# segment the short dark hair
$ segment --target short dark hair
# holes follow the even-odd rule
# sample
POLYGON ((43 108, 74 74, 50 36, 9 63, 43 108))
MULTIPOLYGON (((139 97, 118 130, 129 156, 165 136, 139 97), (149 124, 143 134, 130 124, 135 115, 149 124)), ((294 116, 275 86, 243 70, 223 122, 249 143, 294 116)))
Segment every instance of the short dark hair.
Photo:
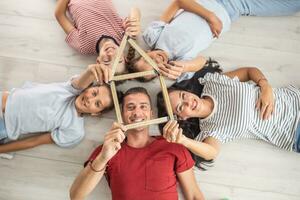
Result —
POLYGON ((133 94, 141 93, 146 95, 148 97, 150 104, 151 110, 152 108, 152 103, 151 98, 147 90, 143 87, 135 87, 128 89, 123 95, 121 103, 122 105, 122 110, 124 105, 124 100, 126 96, 133 94))
POLYGON ((99 49, 100 42, 104 39, 109 39, 113 40, 115 44, 119 46, 119 44, 116 40, 116 39, 110 36, 104 35, 102 35, 98 40, 96 43, 96 48, 95 46, 96 49, 96 51, 99 55, 100 47, 99 49))

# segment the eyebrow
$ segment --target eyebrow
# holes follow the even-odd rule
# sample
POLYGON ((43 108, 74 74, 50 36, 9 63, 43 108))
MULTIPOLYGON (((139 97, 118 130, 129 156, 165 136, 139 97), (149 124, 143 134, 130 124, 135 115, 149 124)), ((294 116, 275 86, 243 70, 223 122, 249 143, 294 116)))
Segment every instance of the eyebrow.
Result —
MULTIPOLYGON (((139 103, 139 105, 151 105, 147 102, 141 102, 143 103, 139 103)), ((126 106, 133 105, 135 105, 135 103, 129 102, 130 103, 126 104, 126 106)))

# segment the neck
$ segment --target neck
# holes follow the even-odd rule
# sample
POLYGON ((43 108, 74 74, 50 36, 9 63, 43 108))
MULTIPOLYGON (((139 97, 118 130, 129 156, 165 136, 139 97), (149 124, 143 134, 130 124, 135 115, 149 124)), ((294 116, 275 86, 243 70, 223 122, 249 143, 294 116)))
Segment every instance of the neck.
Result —
POLYGON ((127 131, 127 144, 132 147, 137 148, 141 148, 145 147, 151 143, 154 139, 153 137, 149 136, 149 128, 144 128, 143 130, 139 131, 135 130, 135 129, 127 131))
POLYGON ((203 105, 202 108, 201 113, 199 117, 202 118, 206 118, 212 113, 214 108, 214 104, 213 100, 209 97, 204 97, 202 100, 203 105))

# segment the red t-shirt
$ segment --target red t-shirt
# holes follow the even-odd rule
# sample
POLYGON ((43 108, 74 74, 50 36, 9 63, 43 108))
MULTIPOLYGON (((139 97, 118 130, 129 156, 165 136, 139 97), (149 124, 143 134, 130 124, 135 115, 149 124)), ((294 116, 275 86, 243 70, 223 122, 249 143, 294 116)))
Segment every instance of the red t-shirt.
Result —
POLYGON ((100 37, 104 35, 109 36, 115 39, 119 44, 122 39, 124 34, 124 29, 122 25, 123 21, 118 14, 116 10, 113 5, 112 0, 69 0, 68 7, 69 13, 74 22, 75 28, 66 36, 66 41, 70 46, 78 51, 83 54, 96 54, 96 44, 100 37))
MULTIPOLYGON (((173 143, 168 143, 163 137, 156 137, 156 139, 149 145, 143 148, 135 148, 128 146, 126 142, 122 142, 122 147, 119 151, 109 162, 106 171, 107 172, 106 176, 112 192, 112 199, 117 200, 153 200, 157 199, 162 200, 171 200, 178 199, 178 195, 176 185, 176 173, 183 172, 193 167, 194 162, 189 152, 184 146, 173 143)), ((102 146, 99 146, 92 154, 87 162, 95 159, 100 152, 102 146)))

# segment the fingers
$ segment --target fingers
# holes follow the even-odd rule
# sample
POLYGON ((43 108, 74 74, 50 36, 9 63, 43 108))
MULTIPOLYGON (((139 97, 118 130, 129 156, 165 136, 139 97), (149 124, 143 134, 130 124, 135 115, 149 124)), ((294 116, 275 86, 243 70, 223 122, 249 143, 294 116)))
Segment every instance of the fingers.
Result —
POLYGON ((274 108, 272 105, 268 105, 263 116, 263 119, 266 120, 270 118, 273 111, 273 107, 274 108))
POLYGON ((127 130, 126 127, 122 124, 120 124, 116 122, 115 121, 112 125, 111 130, 120 129, 124 132, 128 131, 127 130))
POLYGON ((129 19, 131 20, 127 20, 125 23, 125 30, 127 34, 131 37, 136 37, 140 32, 140 22, 138 20, 134 19, 129 19))
POLYGON ((109 79, 109 68, 105 66, 101 65, 101 69, 103 74, 103 78, 105 83, 108 83, 109 79))
POLYGON ((159 69, 162 74, 163 75, 168 78, 171 79, 176 79, 181 75, 183 71, 183 67, 182 66, 166 64, 166 63, 164 64, 158 64, 159 69))
POLYGON ((120 129, 114 129, 116 130, 112 130, 108 132, 105 136, 104 140, 107 144, 107 142, 122 143, 125 138, 125 136, 124 132, 120 129))
POLYGON ((96 79, 98 83, 102 85, 103 83, 103 75, 102 70, 99 64, 98 63, 95 67, 96 72, 97 74, 97 78, 96 79))
POLYGON ((99 79, 97 71, 95 65, 89 65, 89 69, 92 73, 94 76, 97 82, 99 82, 99 79))
POLYGON ((163 137, 169 142, 176 142, 178 137, 178 134, 180 134, 179 123, 178 125, 177 121, 170 121, 164 126, 163 131, 163 137))
POLYGON ((100 64, 96 64, 95 66, 91 68, 91 70, 95 77, 98 83, 101 85, 105 82, 106 83, 108 83, 111 79, 111 69, 108 67, 104 65, 100 64))

